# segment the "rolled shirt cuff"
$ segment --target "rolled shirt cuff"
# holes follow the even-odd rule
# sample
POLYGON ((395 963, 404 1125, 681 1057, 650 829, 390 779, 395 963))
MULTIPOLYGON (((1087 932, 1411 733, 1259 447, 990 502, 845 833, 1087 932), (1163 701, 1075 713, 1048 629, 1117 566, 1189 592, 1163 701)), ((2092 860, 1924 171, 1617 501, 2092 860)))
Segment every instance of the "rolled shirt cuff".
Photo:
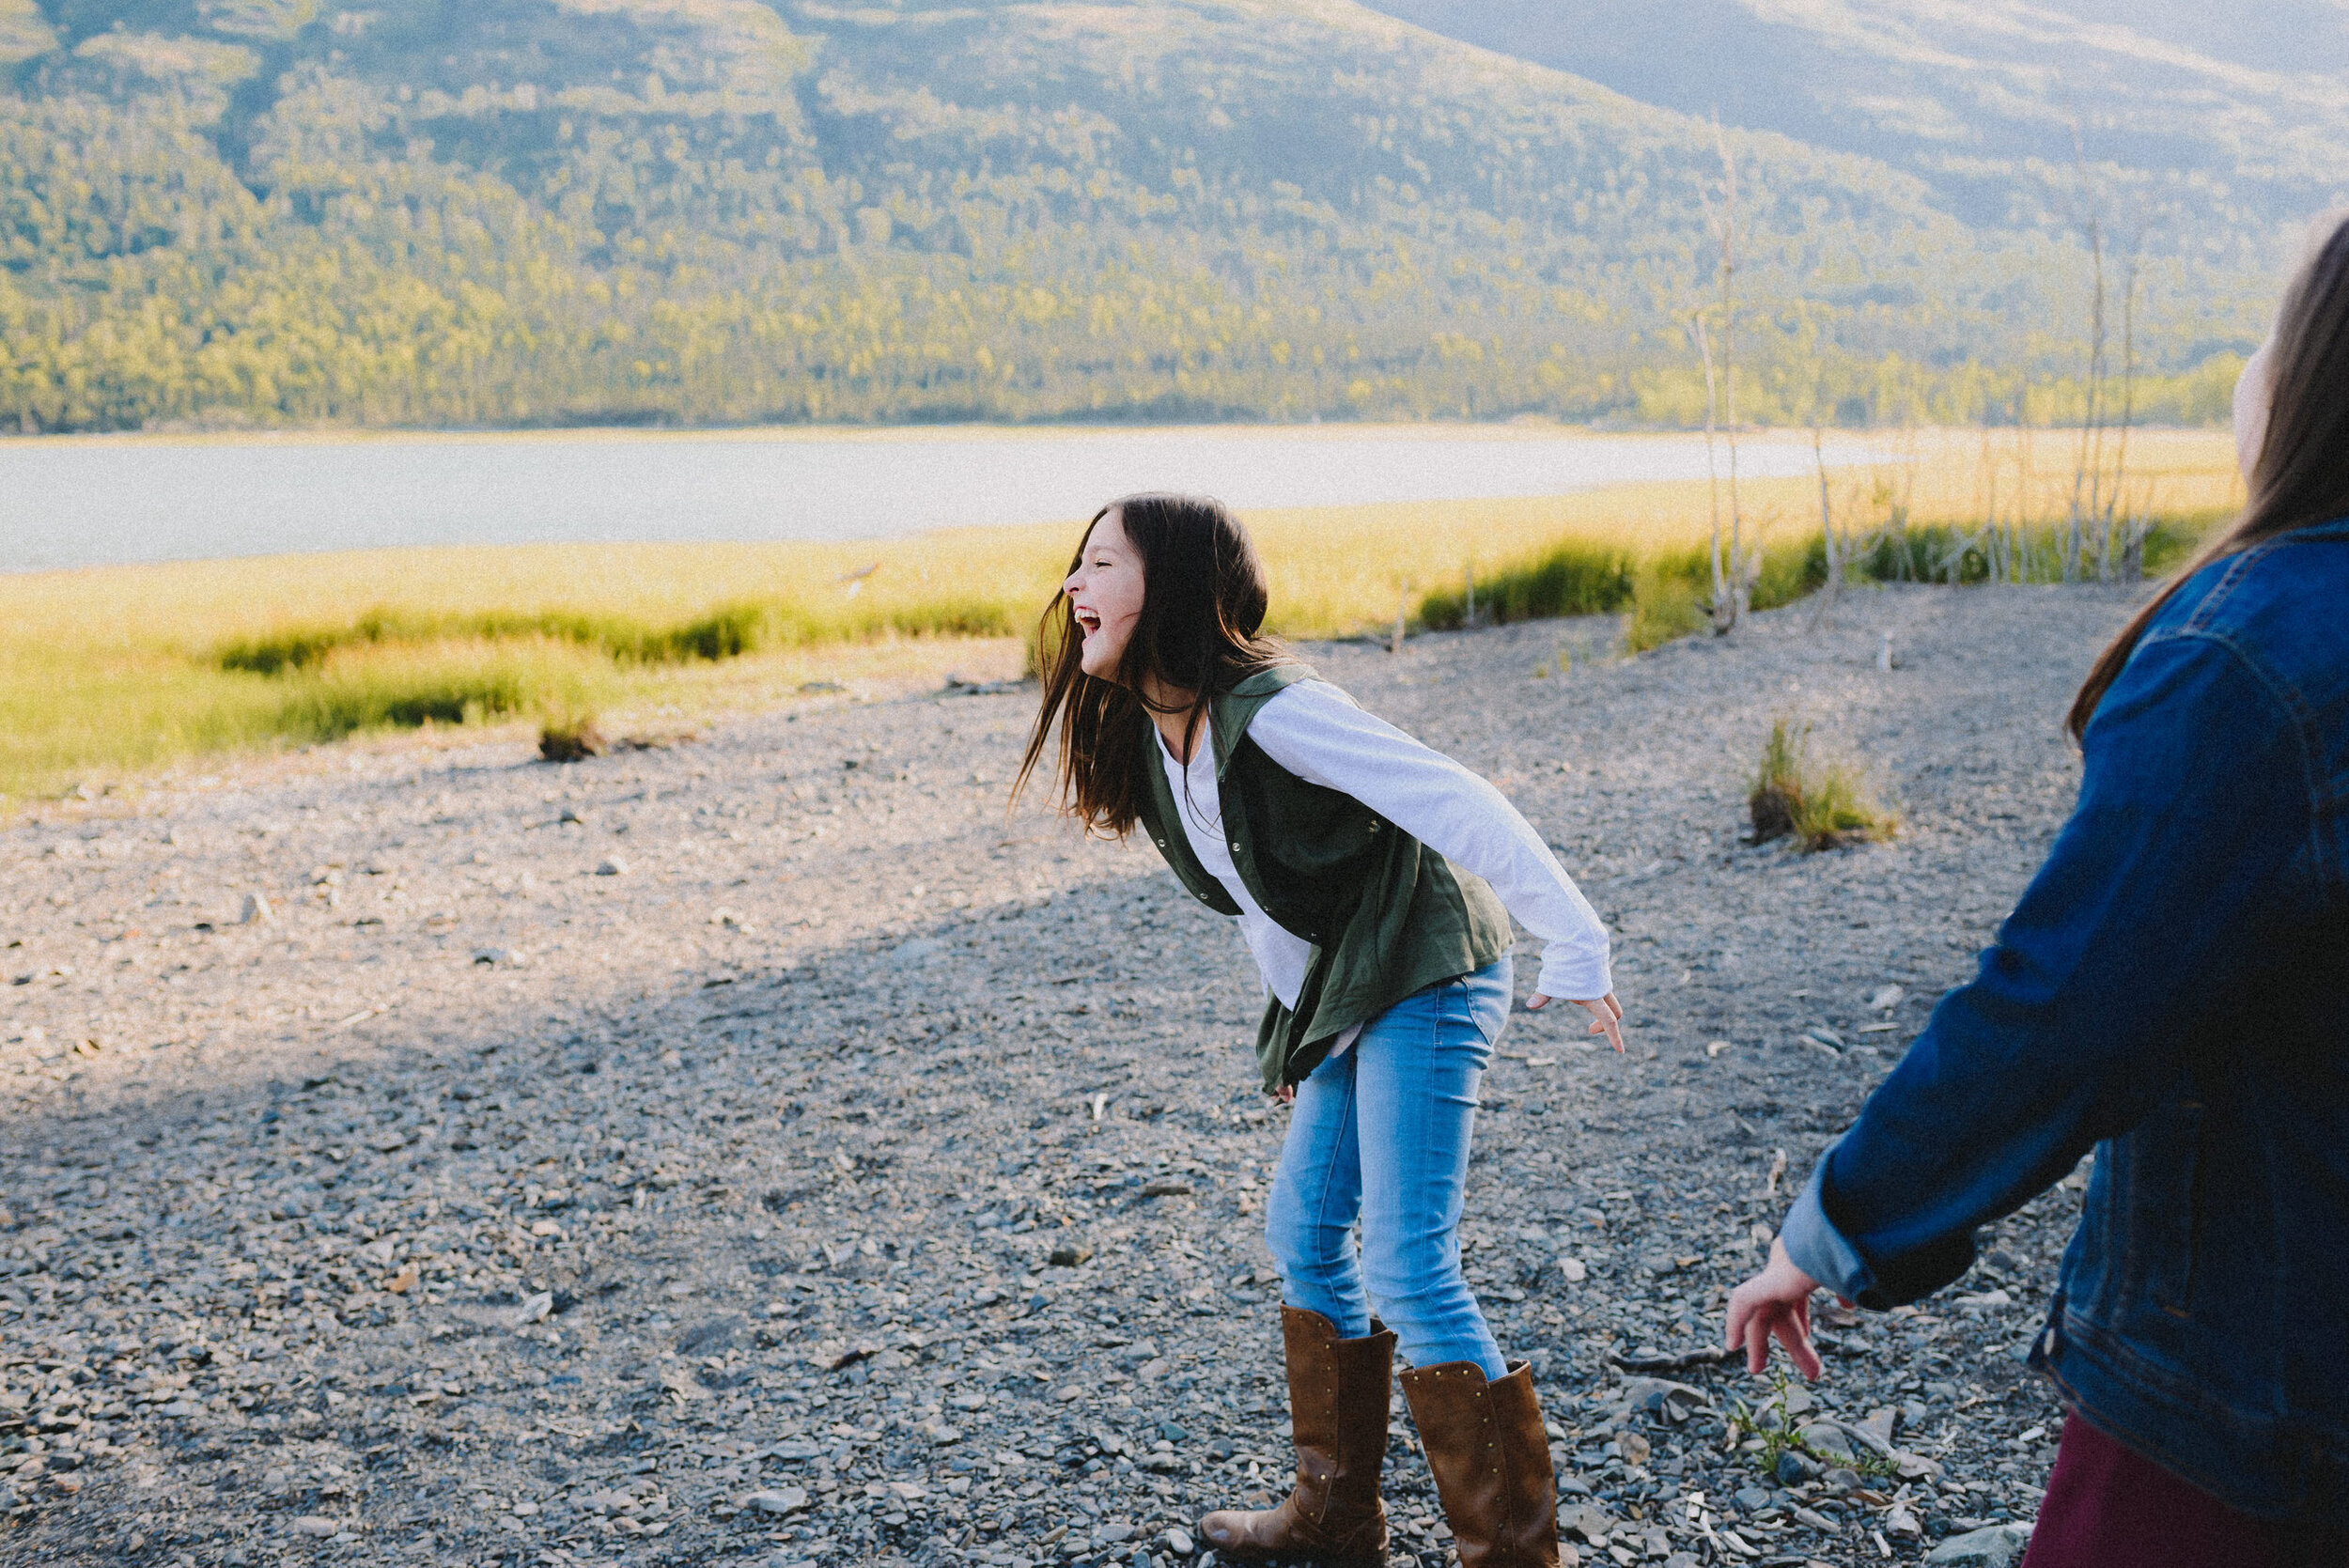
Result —
POLYGON ((1809 1276, 1842 1298, 1855 1300, 1875 1284, 1873 1273, 1848 1238, 1838 1230, 1825 1213, 1822 1195, 1825 1177, 1835 1145, 1831 1144, 1818 1158, 1807 1184, 1783 1219, 1780 1237, 1791 1260, 1809 1276))
MULTIPOLYGON (((1609 961, 1605 955, 1561 952, 1553 958, 1546 951, 1535 987, 1541 995, 1566 1000, 1594 1001, 1612 993, 1609 961)), ((1554 944, 1564 949, 1566 943, 1554 944)))

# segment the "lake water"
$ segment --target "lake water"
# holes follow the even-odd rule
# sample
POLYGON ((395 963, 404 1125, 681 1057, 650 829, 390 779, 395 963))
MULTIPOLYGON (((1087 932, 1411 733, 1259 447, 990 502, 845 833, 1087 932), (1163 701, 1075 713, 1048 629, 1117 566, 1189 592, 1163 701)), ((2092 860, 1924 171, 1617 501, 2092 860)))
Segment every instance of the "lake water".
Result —
MULTIPOLYGON (((0 572, 135 562, 419 545, 832 539, 894 536, 945 527, 1080 520, 1115 495, 1149 489, 1216 494, 1236 509, 1558 494, 1615 482, 1703 478, 1707 471, 1702 435, 1594 434, 1553 427, 1423 426, 840 431, 601 432, 338 437, 174 438, 116 437, 0 440, 0 572)), ((1807 473, 1813 461, 1807 437, 1781 435, 1741 442, 1740 472, 1754 476, 1807 473)), ((1847 436, 1828 442, 1831 465, 1867 460, 1865 444, 1847 436)))

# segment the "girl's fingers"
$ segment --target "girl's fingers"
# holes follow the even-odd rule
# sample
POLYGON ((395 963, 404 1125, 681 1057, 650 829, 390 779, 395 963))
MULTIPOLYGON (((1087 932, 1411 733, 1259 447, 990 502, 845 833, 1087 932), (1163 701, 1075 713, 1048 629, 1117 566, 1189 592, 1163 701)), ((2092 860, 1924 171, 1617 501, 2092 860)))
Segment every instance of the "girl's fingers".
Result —
POLYGON ((1619 1022, 1623 1015, 1621 1005, 1611 992, 1603 997, 1595 999, 1572 999, 1576 1005, 1583 1008, 1593 1015, 1595 1021, 1587 1032, 1591 1034, 1606 1034, 1616 1052, 1622 1053, 1625 1049, 1619 1022))
POLYGON ((1780 1339, 1797 1369, 1808 1379, 1816 1381, 1823 1373, 1823 1364, 1811 1339, 1810 1311, 1811 1299, 1809 1291, 1805 1291, 1799 1297, 1786 1304, 1784 1321, 1780 1329, 1780 1339))
POLYGON ((1809 1380, 1815 1381, 1823 1374, 1823 1364, 1810 1338, 1807 1324, 1799 1320, 1801 1315, 1791 1311, 1778 1327, 1778 1337, 1799 1372, 1809 1380))
POLYGON ((1529 996, 1526 1002, 1526 1009, 1530 1012, 1539 1011, 1549 1002, 1550 998, 1544 994, 1536 992, 1529 996))

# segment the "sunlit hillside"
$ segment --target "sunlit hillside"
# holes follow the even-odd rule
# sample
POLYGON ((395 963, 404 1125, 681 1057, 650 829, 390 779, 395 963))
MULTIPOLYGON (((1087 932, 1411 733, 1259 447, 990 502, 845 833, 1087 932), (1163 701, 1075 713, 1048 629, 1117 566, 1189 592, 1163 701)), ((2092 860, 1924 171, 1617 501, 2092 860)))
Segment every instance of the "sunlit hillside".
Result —
MULTIPOLYGON (((1095 418, 1502 417, 1521 412, 1688 426, 1705 402, 1690 313, 1717 297, 1722 225, 1735 225, 1744 417, 1793 423, 2014 418, 2027 396, 2081 373, 2092 269, 2078 232, 2028 216, 1961 219, 1912 172, 1637 102, 1579 77, 1435 36, 1346 0, 1144 0, 833 7, 806 0, 435 0, 389 8, 319 0, 0 0, 0 427, 34 430, 335 423, 369 426, 1095 418)), ((2133 294, 2140 413, 2192 424, 2220 413, 2237 356, 2258 337, 2272 244, 2214 246, 2173 234, 2133 294)))
POLYGON ((1586 76, 1644 101, 1884 161, 1921 179, 1944 209, 1978 224, 2073 227, 2098 218, 2117 252, 2259 255, 2321 208, 2349 198, 2340 148, 2349 134, 2349 10, 2335 0, 2272 0, 2231 8, 2174 0, 1984 0, 1963 6, 1923 6, 1909 0, 1368 0, 1374 8, 1460 39, 1586 76))

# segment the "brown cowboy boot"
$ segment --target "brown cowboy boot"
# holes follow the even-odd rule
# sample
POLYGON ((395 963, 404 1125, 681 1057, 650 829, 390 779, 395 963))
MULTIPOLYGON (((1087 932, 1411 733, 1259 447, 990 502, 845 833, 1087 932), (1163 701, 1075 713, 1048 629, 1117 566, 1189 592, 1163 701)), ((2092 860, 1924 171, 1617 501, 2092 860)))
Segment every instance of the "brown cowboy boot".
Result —
POLYGON ((1199 1525, 1206 1545, 1223 1556, 1241 1559, 1297 1558, 1330 1562, 1383 1562, 1388 1535, 1378 1483, 1387 1441, 1394 1334, 1374 1320, 1369 1336, 1342 1341, 1333 1323, 1316 1312, 1283 1305, 1283 1321, 1297 1466, 1296 1488, 1277 1508, 1260 1512, 1221 1511, 1207 1514, 1199 1525))
POLYGON ((1560 1559, 1556 1520, 1556 1479, 1528 1364, 1515 1362, 1504 1378, 1489 1383, 1475 1361, 1463 1361, 1404 1372, 1401 1380, 1463 1568, 1558 1568, 1560 1559))

